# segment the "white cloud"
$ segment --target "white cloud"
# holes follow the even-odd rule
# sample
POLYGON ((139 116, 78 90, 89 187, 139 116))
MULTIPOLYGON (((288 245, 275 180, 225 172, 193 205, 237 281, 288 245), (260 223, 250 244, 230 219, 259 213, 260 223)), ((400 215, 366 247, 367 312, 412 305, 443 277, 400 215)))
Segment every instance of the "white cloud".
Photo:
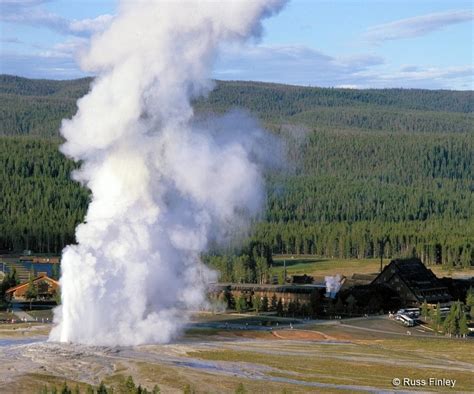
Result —
POLYGON ((59 15, 50 12, 39 6, 46 2, 43 0, 22 0, 18 1, 6 0, 0 0, 0 21, 46 28, 60 33, 66 35, 86 36, 105 29, 114 17, 111 15, 105 14, 92 19, 74 20, 70 20, 59 15))
POLYGON ((368 70, 357 73, 353 78, 358 78, 364 82, 365 87, 397 87, 414 88, 470 90, 474 89, 474 66, 470 65, 465 66, 437 67, 406 66, 394 71, 386 70, 378 71, 368 70))
POLYGON ((439 30, 446 26, 464 22, 472 21, 474 17, 473 10, 453 10, 451 11, 435 13, 413 17, 399 20, 384 24, 374 26, 369 28, 364 35, 366 39, 374 43, 379 43, 385 41, 416 37, 424 35, 434 31, 439 30))
POLYGON ((353 84, 341 84, 343 85, 339 85, 335 86, 338 88, 349 89, 359 89, 360 87, 360 86, 353 84))
MULTIPOLYGON (((307 86, 340 87, 353 89, 360 88, 411 88, 472 90, 474 86, 474 69, 473 65, 442 67, 415 65, 405 65, 395 68, 385 62, 383 58, 369 54, 346 57, 334 57, 310 48, 299 46, 274 47, 268 46, 248 46, 223 49, 214 70, 213 77, 222 80, 249 80, 291 84, 307 86)), ((75 56, 87 43, 87 39, 80 37, 71 38, 50 48, 40 48, 34 54, 3 53, 0 65, 0 73, 16 74, 37 78, 74 78, 84 76, 75 62, 75 56)))
POLYGON ((24 24, 37 27, 46 27, 52 30, 67 34, 69 29, 69 21, 66 19, 38 8, 20 7, 16 8, 12 7, 12 9, 2 13, 0 17, 1 21, 19 24, 24 24))
POLYGON ((384 64, 383 58, 372 55, 361 55, 349 57, 333 57, 317 50, 302 46, 242 46, 229 48, 223 48, 215 69, 216 78, 231 79, 256 80, 271 82, 279 82, 303 85, 333 86, 348 83, 345 77, 354 72, 364 70, 368 67, 384 64))
POLYGON ((62 42, 57 44, 50 48, 43 50, 38 53, 38 56, 42 57, 59 58, 66 58, 68 57, 75 58, 77 54, 86 49, 88 42, 88 40, 84 38, 75 37, 62 42))
POLYGON ((334 57, 317 50, 301 46, 243 46, 223 49, 215 67, 214 77, 218 79, 231 80, 247 80, 330 87, 361 88, 388 88, 393 87, 443 89, 473 89, 472 75, 474 71, 472 65, 453 67, 436 67, 417 65, 406 65, 395 69, 381 57, 371 54, 363 54, 344 57, 334 57))
POLYGON ((70 22, 69 27, 72 32, 82 33, 80 32, 93 33, 98 32, 103 30, 112 22, 113 16, 108 14, 104 14, 92 19, 74 20, 70 22))
MULTIPOLYGON (((216 63, 213 76, 218 79, 233 80, 250 80, 304 85, 355 88, 399 87, 420 88, 473 89, 473 66, 435 67, 409 64, 395 69, 388 64, 384 58, 373 54, 361 54, 349 56, 332 56, 315 49, 299 45, 273 46, 253 45, 222 48, 221 54, 216 63)), ((13 1, 0 0, 1 10, 0 20, 48 28, 67 36, 66 40, 49 48, 43 48, 30 44, 36 51, 28 54, 2 51, 1 72, 17 74, 33 77, 54 78, 70 78, 84 75, 75 63, 75 57, 87 44, 87 37, 105 28, 114 17, 110 15, 101 15, 95 18, 72 21, 47 11, 40 6, 46 0, 29 0, 13 1)), ((445 13, 433 14, 398 21, 373 27, 368 31, 367 36, 380 41, 424 34, 450 24, 472 19, 472 11, 453 11, 445 13)), ((21 44, 11 37, 2 38, 4 43, 21 44)))
POLYGON ((61 57, 57 56, 42 56, 39 54, 21 54, 13 52, 2 53, 2 60, 0 63, 0 74, 20 75, 25 77, 34 78, 63 79, 70 79, 85 76, 85 74, 78 69, 73 57, 69 55, 61 57))

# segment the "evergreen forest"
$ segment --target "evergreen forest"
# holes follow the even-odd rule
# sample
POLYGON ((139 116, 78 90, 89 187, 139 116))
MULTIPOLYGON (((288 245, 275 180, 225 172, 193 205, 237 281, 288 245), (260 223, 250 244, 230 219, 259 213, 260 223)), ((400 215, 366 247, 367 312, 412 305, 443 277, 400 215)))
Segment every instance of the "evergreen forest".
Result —
MULTIPOLYGON (((220 113, 237 108, 250 112, 270 131, 281 138, 285 145, 284 165, 266 173, 267 197, 265 210, 254 224, 244 250, 230 257, 217 251, 205 259, 231 280, 262 282, 272 254, 310 254, 324 257, 357 258, 414 256, 418 256, 427 264, 443 264, 449 267, 470 267, 474 265, 474 92, 390 89, 361 90, 302 87, 252 82, 218 82, 208 97, 194 103, 199 114, 220 113)), ((65 158, 58 150, 61 140, 59 130, 61 119, 74 115, 77 99, 88 91, 91 79, 64 81, 38 80, 2 75, 0 81, 0 251, 31 250, 36 253, 59 253, 64 246, 74 241, 74 228, 84 217, 89 199, 89 192, 71 179, 71 172, 79 165, 65 158)))

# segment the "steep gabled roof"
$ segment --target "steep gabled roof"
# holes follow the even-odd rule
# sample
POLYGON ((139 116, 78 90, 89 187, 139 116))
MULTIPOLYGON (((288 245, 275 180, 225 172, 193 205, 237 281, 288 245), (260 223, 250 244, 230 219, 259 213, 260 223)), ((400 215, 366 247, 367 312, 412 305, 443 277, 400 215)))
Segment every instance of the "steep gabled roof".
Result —
POLYGON ((407 259, 398 259, 392 260, 374 280, 372 283, 377 284, 381 284, 388 283, 392 277, 396 275, 420 302, 427 298, 451 298, 447 287, 438 279, 434 273, 423 264, 419 258, 409 258, 407 259))
MULTIPOLYGON (((41 280, 45 280, 59 287, 59 282, 49 277, 45 274, 42 274, 33 279, 33 283, 35 283, 41 280)), ((29 281, 20 284, 16 286, 12 287, 7 290, 6 289, 6 293, 12 293, 19 289, 29 285, 29 281)))

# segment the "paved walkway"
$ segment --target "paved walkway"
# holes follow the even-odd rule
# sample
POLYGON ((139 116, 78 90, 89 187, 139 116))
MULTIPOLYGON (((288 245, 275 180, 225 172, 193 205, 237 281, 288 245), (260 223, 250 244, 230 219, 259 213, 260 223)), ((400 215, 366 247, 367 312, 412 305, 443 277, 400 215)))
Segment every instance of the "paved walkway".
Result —
POLYGON ((31 322, 36 321, 36 319, 27 313, 23 311, 13 311, 13 315, 14 313, 20 320, 25 321, 31 322))

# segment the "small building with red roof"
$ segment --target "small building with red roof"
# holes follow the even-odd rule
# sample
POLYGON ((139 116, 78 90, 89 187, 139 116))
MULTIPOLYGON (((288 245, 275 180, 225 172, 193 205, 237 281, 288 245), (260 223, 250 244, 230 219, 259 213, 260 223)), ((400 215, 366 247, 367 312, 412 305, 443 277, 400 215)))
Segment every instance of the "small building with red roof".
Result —
MULTIPOLYGON (((36 300, 43 301, 52 300, 55 296, 59 290, 59 282, 49 277, 44 273, 40 273, 37 277, 32 280, 33 287, 35 286, 37 295, 36 300)), ((7 299, 14 301, 22 302, 27 301, 26 294, 30 285, 30 281, 15 286, 8 289, 5 294, 7 299)))

